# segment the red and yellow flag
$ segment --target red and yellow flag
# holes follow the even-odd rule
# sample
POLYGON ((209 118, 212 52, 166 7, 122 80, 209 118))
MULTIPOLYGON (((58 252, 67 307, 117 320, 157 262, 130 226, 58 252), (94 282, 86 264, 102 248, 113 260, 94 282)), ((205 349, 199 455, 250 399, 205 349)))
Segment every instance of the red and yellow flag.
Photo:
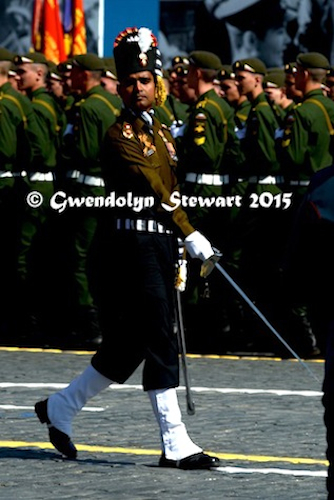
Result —
POLYGON ((66 56, 64 44, 64 37, 59 8, 58 0, 35 0, 34 7, 32 33, 32 44, 33 50, 44 53, 45 57, 57 64, 66 59, 66 56))
POLYGON ((34 5, 33 11, 32 28, 32 48, 36 51, 41 51, 42 45, 42 24, 43 2, 44 0, 35 0, 34 5))
POLYGON ((72 55, 76 55, 86 53, 87 49, 86 38, 86 34, 85 19, 83 5, 83 0, 73 0, 73 38, 72 55))
POLYGON ((87 49, 86 38, 85 15, 84 16, 83 0, 63 0, 63 22, 65 38, 65 46, 66 54, 68 57, 80 54, 86 53, 87 49))
POLYGON ((44 0, 43 39, 42 50, 46 58, 57 64, 66 59, 64 44, 64 39, 63 28, 61 23, 58 0, 44 0))

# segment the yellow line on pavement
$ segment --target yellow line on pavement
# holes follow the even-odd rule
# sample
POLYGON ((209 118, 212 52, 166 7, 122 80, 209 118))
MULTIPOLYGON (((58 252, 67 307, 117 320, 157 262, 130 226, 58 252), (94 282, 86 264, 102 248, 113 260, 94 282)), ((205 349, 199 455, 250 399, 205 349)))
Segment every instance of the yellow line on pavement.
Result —
POLYGON ((10 347, 2 346, 1 348, 0 346, 0 351, 11 352, 20 352, 41 353, 62 354, 66 353, 70 354, 83 355, 92 355, 96 352, 94 351, 72 350, 66 350, 47 348, 39 348, 17 347, 10 347))
MULTIPOLYGON (((328 462, 326 460, 296 457, 286 457, 258 455, 251 455, 231 453, 219 453, 211 451, 207 451, 205 452, 215 456, 222 460, 230 461, 263 462, 285 462, 294 464, 317 465, 323 465, 328 466, 328 462)), ((97 446, 81 444, 75 444, 77 450, 95 453, 108 453, 138 455, 160 456, 161 452, 160 450, 153 449, 131 448, 115 447, 97 446)), ((50 449, 54 449, 53 445, 49 442, 37 442, 15 441, 0 441, 0 448, 29 448, 50 449)))
MULTIPOLYGON (((228 355, 206 354, 191 354, 191 353, 186 356, 191 359, 215 359, 234 360, 267 361, 289 361, 298 362, 298 360, 291 358, 283 359, 279 357, 262 356, 240 355, 228 355)), ((11 352, 23 352, 40 353, 63 354, 65 353, 79 355, 93 355, 95 351, 73 350, 67 350, 47 348, 40 348, 18 347, 1 346, 0 351, 11 352)), ((314 363, 323 363, 325 359, 321 358, 314 359, 307 359, 303 361, 314 363)))
MULTIPOLYGON (((199 354, 187 354, 187 357, 194 359, 216 359, 235 360, 239 360, 262 361, 274 361, 278 362, 283 361, 287 361, 300 362, 296 359, 292 358, 285 358, 265 356, 238 355, 226 355, 204 354, 205 355, 199 354)), ((303 361, 315 363, 323 363, 325 359, 321 358, 314 359, 307 359, 303 361)))

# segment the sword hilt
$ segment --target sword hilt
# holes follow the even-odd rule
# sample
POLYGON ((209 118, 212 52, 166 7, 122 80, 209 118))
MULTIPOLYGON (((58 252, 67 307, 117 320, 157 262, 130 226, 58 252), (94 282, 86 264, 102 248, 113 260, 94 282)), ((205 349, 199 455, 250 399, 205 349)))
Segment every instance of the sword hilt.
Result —
POLYGON ((201 267, 200 276, 204 278, 208 277, 211 273, 222 256, 222 253, 217 249, 213 247, 213 249, 215 253, 210 257, 203 262, 201 267))

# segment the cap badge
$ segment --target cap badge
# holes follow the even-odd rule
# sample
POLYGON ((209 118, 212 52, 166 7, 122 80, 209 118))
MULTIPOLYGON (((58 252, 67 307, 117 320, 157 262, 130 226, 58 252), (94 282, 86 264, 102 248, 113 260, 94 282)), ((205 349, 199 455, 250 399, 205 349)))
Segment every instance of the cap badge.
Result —
POLYGON ((148 63, 148 58, 147 54, 143 53, 141 53, 139 54, 140 64, 142 67, 146 67, 148 63))

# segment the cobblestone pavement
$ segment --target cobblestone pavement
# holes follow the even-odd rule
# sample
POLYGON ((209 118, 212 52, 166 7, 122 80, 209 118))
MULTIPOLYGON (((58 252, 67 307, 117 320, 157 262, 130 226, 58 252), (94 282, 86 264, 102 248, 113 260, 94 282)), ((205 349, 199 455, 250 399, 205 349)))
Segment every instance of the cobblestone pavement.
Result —
POLYGON ((307 362, 319 381, 314 380, 304 368, 295 361, 285 360, 227 357, 188 357, 189 371, 196 408, 195 416, 187 416, 185 393, 180 387, 179 400, 185 423, 192 438, 206 450, 216 454, 221 458, 221 467, 215 471, 184 471, 157 468, 160 453, 158 431, 147 395, 141 390, 141 369, 136 372, 125 387, 113 386, 92 399, 74 421, 74 441, 80 450, 78 461, 64 460, 47 441, 47 429, 39 423, 33 412, 34 403, 55 391, 57 387, 50 384, 66 384, 88 365, 91 355, 87 353, 17 350, 2 348, 0 352, 0 420, 1 426, 0 449, 0 500, 86 500, 140 500, 170 499, 187 500, 237 499, 248 500, 325 500, 326 448, 321 401, 321 381, 324 367, 322 361, 307 362))

